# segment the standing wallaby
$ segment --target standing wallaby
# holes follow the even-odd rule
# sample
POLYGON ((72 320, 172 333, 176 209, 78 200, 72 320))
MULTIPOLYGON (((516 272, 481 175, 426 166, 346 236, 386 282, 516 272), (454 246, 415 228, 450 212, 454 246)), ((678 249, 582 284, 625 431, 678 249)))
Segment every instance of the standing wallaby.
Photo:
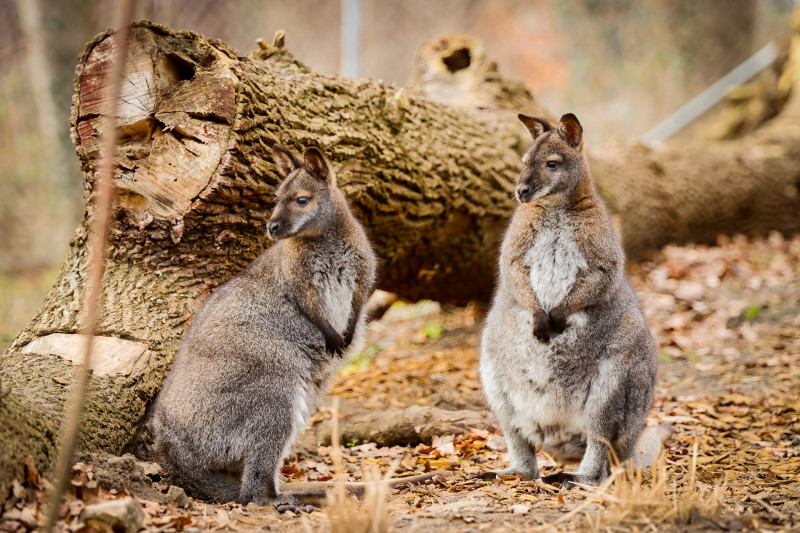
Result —
POLYGON ((656 368, 656 349, 636 296, 624 276, 624 252, 612 229, 606 207, 596 192, 583 147, 583 129, 575 116, 567 113, 555 126, 541 119, 518 115, 534 139, 523 158, 524 166, 516 187, 517 206, 501 248, 499 285, 483 331, 480 365, 481 378, 487 400, 509 445, 509 468, 492 474, 521 474, 532 480, 539 477, 535 446, 561 460, 581 460, 578 473, 562 473, 544 478, 544 482, 599 484, 609 476, 609 444, 620 461, 633 457, 651 405, 656 368))
MULTIPOLYGON (((278 480, 281 463, 317 406, 343 354, 363 324, 362 309, 373 287, 376 275, 376 258, 363 228, 352 214, 328 161, 316 147, 305 150, 302 162, 289 151, 275 144, 272 149, 280 174, 285 178, 277 190, 277 204, 267 226, 270 237, 279 240, 246 268, 211 294, 194 318, 155 405, 153 419, 156 446, 165 468, 174 480, 195 497, 289 508, 306 503, 306 497, 324 495, 324 483, 316 491, 280 490, 278 480), (241 484, 234 479, 241 474, 241 484)), ((310 484, 287 484, 305 487, 310 484)))

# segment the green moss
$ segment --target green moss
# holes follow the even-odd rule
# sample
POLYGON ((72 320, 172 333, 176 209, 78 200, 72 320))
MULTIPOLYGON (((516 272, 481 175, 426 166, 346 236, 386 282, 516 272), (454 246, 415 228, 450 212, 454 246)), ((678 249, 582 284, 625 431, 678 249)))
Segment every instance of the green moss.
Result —
POLYGON ((434 320, 425 325, 423 330, 427 338, 431 340, 436 340, 442 337, 445 331, 443 326, 438 320, 434 320))

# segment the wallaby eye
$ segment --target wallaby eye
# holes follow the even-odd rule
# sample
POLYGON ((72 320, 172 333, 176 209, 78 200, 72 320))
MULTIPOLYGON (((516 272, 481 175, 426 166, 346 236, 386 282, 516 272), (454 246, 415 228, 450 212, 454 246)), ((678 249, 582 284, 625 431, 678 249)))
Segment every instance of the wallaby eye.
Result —
POLYGON ((557 168, 559 163, 556 161, 549 161, 546 163, 546 167, 550 169, 554 169, 557 168))
POLYGON ((296 201, 301 206, 305 206, 308 204, 309 200, 309 198, 305 196, 300 196, 302 197, 298 197, 296 201))

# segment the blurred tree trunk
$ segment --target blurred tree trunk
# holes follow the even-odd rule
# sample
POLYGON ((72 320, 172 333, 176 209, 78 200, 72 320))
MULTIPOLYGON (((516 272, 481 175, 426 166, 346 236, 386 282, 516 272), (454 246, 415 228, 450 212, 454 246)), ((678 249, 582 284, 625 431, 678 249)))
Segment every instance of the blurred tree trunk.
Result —
POLYGON ((47 171, 55 179, 62 180, 54 183, 60 203, 59 208, 64 209, 67 204, 65 195, 73 193, 61 169, 65 166, 67 157, 62 147, 58 117, 54 100, 51 91, 53 76, 52 68, 45 53, 45 35, 42 28, 40 4, 39 0, 17 0, 16 4, 22 28, 26 38, 26 63, 32 98, 35 103, 39 130, 43 140, 43 144, 51 149, 53 155, 49 158, 47 171))
MULTIPOLYGON (((416 95, 427 91, 424 82, 400 91, 377 82, 316 75, 283 50, 281 37, 244 59, 223 43, 144 22, 134 24, 118 121, 121 132, 116 180, 117 199, 107 258, 99 335, 81 445, 87 451, 123 452, 133 445, 190 318, 209 291, 238 272, 268 245, 264 231, 278 177, 270 156, 274 141, 297 150, 320 144, 338 168, 339 182, 369 232, 382 262, 381 287, 412 299, 424 297, 459 303, 474 299, 487 301, 493 291, 496 249, 514 202, 511 194, 527 139, 513 112, 536 109, 524 88, 499 76, 489 60, 476 50, 439 60, 450 76, 480 75, 471 86, 482 93, 479 111, 467 97, 467 107, 446 106, 416 95)), ((796 97, 785 118, 757 135, 732 144, 679 144, 656 152, 637 148, 595 154, 593 162, 601 191, 620 220, 626 247, 634 257, 671 241, 713 241, 718 231, 796 231, 800 226, 797 170, 800 159, 800 113, 796 97)), ((2 361, 4 383, 11 393, 0 399, 0 499, 21 469, 23 456, 32 452, 39 467, 48 470, 75 359, 83 339, 78 336, 80 291, 86 266, 87 221, 92 215, 92 191, 105 92, 103 82, 113 39, 105 33, 88 45, 77 70, 71 126, 85 178, 87 209, 62 270, 36 317, 17 337, 2 361)))
MULTIPOLYGON (((726 0, 724 14, 720 12, 719 6, 691 0, 658 0, 649 8, 658 13, 659 23, 669 28, 674 51, 686 63, 683 70, 684 85, 689 93, 698 93, 707 87, 709 82, 720 78, 735 68, 745 59, 758 50, 753 48, 757 22, 757 0, 726 0)), ((634 9, 640 7, 635 4, 627 4, 634 9)))

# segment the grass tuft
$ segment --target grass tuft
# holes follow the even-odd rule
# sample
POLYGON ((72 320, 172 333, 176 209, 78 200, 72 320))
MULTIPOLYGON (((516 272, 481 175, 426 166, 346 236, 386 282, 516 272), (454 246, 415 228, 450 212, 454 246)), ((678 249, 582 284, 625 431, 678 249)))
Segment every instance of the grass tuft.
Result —
POLYGON ((597 488, 585 488, 589 502, 600 502, 605 506, 601 512, 591 514, 586 513, 586 526, 595 531, 608 531, 637 529, 641 527, 653 530, 658 530, 657 526, 669 524, 688 523, 694 516, 699 515, 713 519, 719 518, 722 510, 724 488, 721 484, 710 488, 697 484, 697 458, 698 448, 696 442, 693 451, 688 483, 679 488, 673 483, 671 487, 668 481, 666 458, 663 452, 651 469, 649 477, 639 469, 634 469, 630 462, 622 466, 616 466, 610 478, 611 482, 597 488))
MULTIPOLYGON (((329 490, 326 499, 326 514, 330 533, 381 533, 389 531, 389 516, 387 504, 388 484, 389 474, 382 480, 380 475, 376 468, 367 472, 366 478, 367 484, 363 498, 360 502, 353 496, 348 493, 344 485, 345 479, 345 470, 343 462, 338 423, 338 401, 333 405, 332 430, 332 457, 335 475, 336 483, 333 489, 329 490)), ((389 472, 395 470, 391 468, 389 472)))

